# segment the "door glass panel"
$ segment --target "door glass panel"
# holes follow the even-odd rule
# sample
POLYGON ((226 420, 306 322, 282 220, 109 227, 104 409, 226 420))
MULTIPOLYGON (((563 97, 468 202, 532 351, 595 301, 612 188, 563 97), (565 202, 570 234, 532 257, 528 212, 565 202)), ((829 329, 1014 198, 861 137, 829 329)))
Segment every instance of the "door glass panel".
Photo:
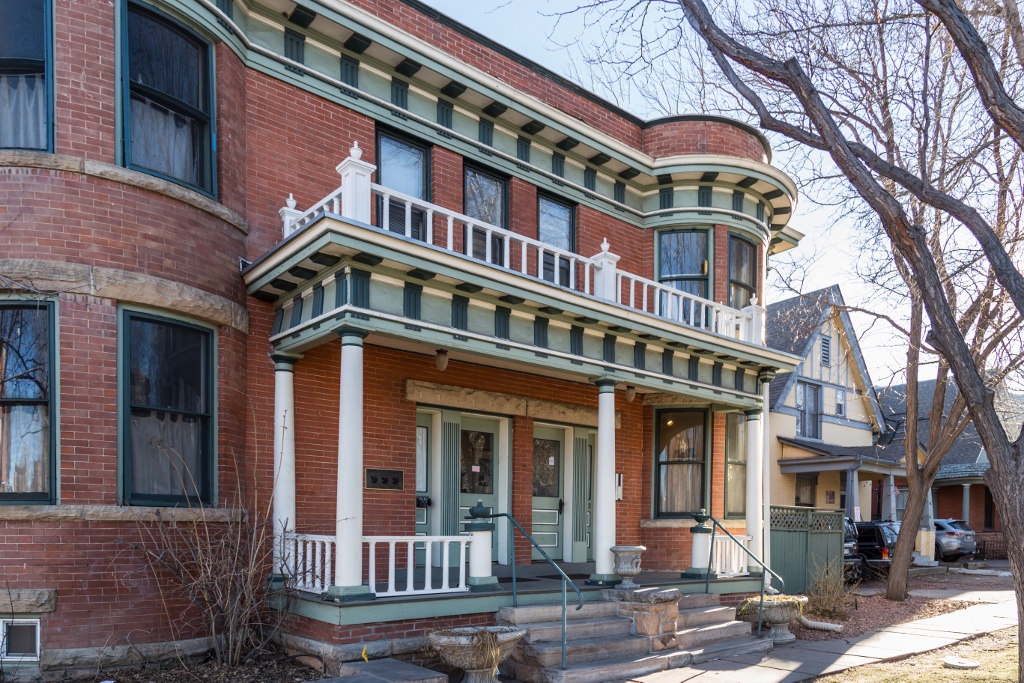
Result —
POLYGON ((549 497, 556 498, 560 496, 560 478, 561 462, 560 442, 556 440, 534 438, 533 486, 533 497, 549 497))
POLYGON ((462 430, 460 486, 461 493, 478 494, 493 494, 493 434, 486 432, 462 430))
POLYGON ((427 491, 428 473, 428 428, 424 426, 417 426, 416 431, 416 492, 423 492, 427 491))

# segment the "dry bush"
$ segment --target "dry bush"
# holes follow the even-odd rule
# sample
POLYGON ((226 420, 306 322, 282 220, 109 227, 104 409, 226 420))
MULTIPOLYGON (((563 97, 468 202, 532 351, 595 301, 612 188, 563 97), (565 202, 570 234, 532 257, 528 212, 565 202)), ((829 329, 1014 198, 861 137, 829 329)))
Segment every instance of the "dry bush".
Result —
POLYGON ((849 585, 845 582, 843 563, 839 562, 827 562, 815 566, 814 578, 808 596, 808 612, 828 618, 843 620, 847 615, 851 593, 859 586, 859 582, 849 585))

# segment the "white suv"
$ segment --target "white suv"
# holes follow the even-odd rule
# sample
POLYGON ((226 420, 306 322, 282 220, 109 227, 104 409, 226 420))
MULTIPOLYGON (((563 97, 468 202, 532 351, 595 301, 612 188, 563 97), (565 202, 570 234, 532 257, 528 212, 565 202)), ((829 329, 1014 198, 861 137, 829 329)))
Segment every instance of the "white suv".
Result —
POLYGON ((955 561, 961 557, 975 554, 977 547, 974 532, 964 520, 956 520, 951 518, 944 520, 935 520, 934 524, 936 533, 936 559, 943 561, 955 561))

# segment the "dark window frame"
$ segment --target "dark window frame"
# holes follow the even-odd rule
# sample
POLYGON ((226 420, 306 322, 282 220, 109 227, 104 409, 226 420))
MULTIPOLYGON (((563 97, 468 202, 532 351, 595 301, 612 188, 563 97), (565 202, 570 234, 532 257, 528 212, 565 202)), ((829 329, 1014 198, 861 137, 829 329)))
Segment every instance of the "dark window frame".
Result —
POLYGON ((122 125, 121 142, 124 165, 128 168, 189 188, 216 199, 218 195, 217 164, 216 154, 217 146, 217 122, 214 51, 212 43, 197 31, 158 9, 140 2, 126 2, 122 4, 121 26, 122 94, 121 111, 122 125), (131 82, 129 56, 128 16, 130 11, 138 11, 144 13, 170 29, 202 45, 204 54, 204 91, 208 112, 204 112, 152 88, 131 82), (185 180, 132 163, 131 110, 131 99, 133 91, 172 111, 180 111, 204 122, 207 131, 202 142, 203 172, 209 177, 208 187, 193 184, 185 180))
POLYGON ((713 231, 709 228, 684 228, 680 229, 659 230, 656 238, 657 260, 657 282, 673 287, 671 283, 679 281, 684 282, 694 281, 704 283, 705 298, 712 299, 711 284, 711 268, 710 251, 713 238, 713 231), (681 274, 662 276, 662 270, 663 257, 662 252, 662 239, 664 235, 679 234, 691 234, 700 233, 704 235, 705 239, 704 260, 704 273, 699 275, 681 274))
MULTIPOLYGON (((537 217, 537 240, 543 242, 540 236, 541 201, 546 201, 564 206, 569 209, 569 238, 570 252, 577 253, 577 226, 578 204, 553 194, 538 190, 536 203, 537 217)), ((540 279, 564 287, 568 287, 573 279, 569 276, 569 269, 572 265, 567 258, 558 256, 557 261, 554 253, 545 252, 543 263, 538 265, 540 279), (553 279, 546 279, 545 274, 550 267, 553 279)), ((555 248, 560 248, 553 245, 549 245, 555 248)))
MULTIPOLYGON (((0 147, 5 150, 20 150, 53 153, 55 148, 55 80, 54 67, 55 59, 53 6, 53 0, 43 0, 44 44, 44 62, 43 69, 46 91, 46 148, 0 147)), ((28 66, 22 60, 11 60, 10 64, 4 64, 5 60, 0 60, 0 73, 23 72, 28 66)))
POLYGON ((124 504, 174 507, 216 507, 217 413, 217 368, 216 357, 218 341, 215 329, 203 325, 132 309, 123 309, 120 313, 121 375, 119 403, 121 417, 121 499, 124 504), (133 407, 131 400, 131 337, 130 328, 132 320, 138 320, 193 329, 206 335, 206 354, 208 365, 205 380, 209 406, 206 413, 170 410, 162 407, 161 412, 207 417, 202 446, 205 450, 200 456, 203 479, 199 488, 199 499, 191 499, 187 496, 163 496, 155 494, 133 494, 131 487, 131 435, 130 420, 133 407))
POLYGON ((728 289, 727 296, 731 307, 738 308, 732 302, 732 288, 736 286, 751 294, 751 300, 758 299, 758 287, 760 279, 760 265, 758 255, 758 246, 753 241, 734 233, 729 233, 727 247, 728 289), (750 285, 734 278, 734 265, 732 257, 733 250, 732 246, 734 241, 743 243, 752 248, 754 265, 754 284, 750 285))
POLYGON ((656 410, 653 422, 654 432, 654 451, 652 459, 654 466, 654 486, 652 498, 654 516, 658 518, 692 518, 701 509, 708 509, 710 477, 712 466, 711 440, 713 440, 710 410, 703 409, 680 408, 666 408, 656 410), (700 507, 696 510, 684 512, 664 512, 660 510, 661 465, 692 465, 695 461, 685 461, 663 462, 659 461, 659 453, 661 449, 661 434, 660 430, 661 416, 665 413, 700 413, 703 417, 703 427, 704 431, 703 442, 703 459, 700 463, 702 468, 701 497, 700 507))
MULTIPOLYGON (((486 176, 500 183, 502 190, 502 221, 498 227, 509 231, 510 219, 510 176, 480 164, 474 163, 468 159, 464 159, 463 168, 463 204, 462 211, 464 215, 469 215, 466 204, 468 176, 467 171, 486 176)), ((501 235, 491 235, 491 263, 500 266, 504 266, 504 241, 501 235)), ((476 256, 476 243, 477 235, 484 236, 474 230, 473 245, 469 245, 465 237, 465 227, 463 233, 463 251, 474 258, 484 260, 486 253, 476 256)), ((487 242, 482 242, 484 248, 487 242)))
MULTIPOLYGON (((421 149, 424 154, 423 182, 424 194, 422 201, 431 202, 431 193, 432 145, 428 142, 405 134, 392 128, 378 124, 375 129, 374 150, 377 167, 375 178, 377 183, 386 187, 381 152, 381 137, 388 137, 398 142, 421 149)), ((424 211, 413 208, 414 229, 418 215, 421 234, 417 241, 426 241, 426 215, 424 211)), ((383 229, 383 198, 378 194, 374 200, 376 217, 374 225, 379 228, 383 229)), ((389 220, 389 231, 404 236, 404 217, 402 230, 391 230, 392 225, 389 220)), ((394 202, 388 210, 394 210, 394 202)), ((414 233, 411 239, 417 239, 414 233)))
POLYGON ((796 389, 798 393, 794 401, 797 413, 797 436, 806 439, 821 440, 822 426, 822 417, 823 387, 819 384, 800 380, 796 384, 796 389), (813 414, 816 415, 815 433, 811 437, 805 432, 811 413, 808 409, 806 387, 813 387, 816 398, 816 406, 813 414))
POLYGON ((796 483, 794 494, 794 506, 805 507, 815 507, 817 500, 816 496, 818 483, 818 474, 799 474, 795 475, 796 483), (799 502, 798 498, 800 491, 799 481, 802 479, 810 482, 811 502, 799 502))
POLYGON ((57 458, 57 428, 59 423, 58 406, 59 397, 54 389, 54 378, 60 376, 57 362, 56 309, 53 301, 29 301, 21 299, 0 299, 0 309, 45 309, 47 317, 47 361, 48 365, 47 390, 47 399, 8 399, 0 398, 0 405, 46 405, 48 412, 48 455, 49 463, 48 490, 44 493, 0 493, 0 505, 16 505, 35 504, 52 505, 57 502, 58 463, 57 458))

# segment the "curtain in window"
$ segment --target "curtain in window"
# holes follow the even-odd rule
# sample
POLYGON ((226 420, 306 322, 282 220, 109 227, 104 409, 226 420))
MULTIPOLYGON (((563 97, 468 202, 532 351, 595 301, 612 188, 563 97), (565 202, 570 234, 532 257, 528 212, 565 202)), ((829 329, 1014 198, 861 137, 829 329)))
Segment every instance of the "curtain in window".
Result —
POLYGON ((132 96, 131 101, 131 151, 133 164, 179 179, 194 185, 200 185, 200 147, 201 129, 197 121, 171 111, 155 102, 132 96))
POLYGON ((743 308, 749 305, 756 294, 756 279, 757 275, 756 248, 747 241, 730 237, 729 248, 730 289, 729 294, 730 307, 743 308))
POLYGON ((694 513, 704 507, 704 479, 705 435, 704 414, 697 412, 662 412, 659 419, 658 452, 659 470, 659 498, 658 511, 662 514, 694 513))
POLYGON ((131 81, 151 88, 194 108, 205 111, 204 62, 205 47, 147 13, 132 8, 128 15, 129 76, 131 81))
POLYGON ((0 493, 46 493, 49 487, 49 455, 50 451, 49 436, 49 411, 47 405, 0 405, 0 493))
MULTIPOLYGON (((707 231, 688 231, 686 232, 663 232, 659 234, 659 280, 664 284, 697 297, 707 298, 707 231)), ((691 310, 689 305, 675 297, 662 294, 660 298, 659 306, 661 315, 691 324, 691 310)), ((700 323, 703 319, 701 305, 695 304, 692 311, 693 323, 700 323)))
POLYGON ((726 515, 745 515, 746 506, 746 469, 747 465, 746 456, 747 445, 746 440, 746 417, 741 414, 727 414, 726 419, 726 496, 725 507, 726 515))
POLYGON ((0 0, 0 148, 47 149, 48 98, 45 75, 46 57, 45 0, 0 0))
POLYGON ((45 74, 10 75, 0 74, 0 148, 35 149, 47 149, 47 117, 48 101, 45 74))
POLYGON ((131 410, 131 490, 133 494, 175 497, 181 497, 183 490, 189 497, 198 497, 203 470, 201 464, 203 437, 201 420, 168 412, 131 410))

